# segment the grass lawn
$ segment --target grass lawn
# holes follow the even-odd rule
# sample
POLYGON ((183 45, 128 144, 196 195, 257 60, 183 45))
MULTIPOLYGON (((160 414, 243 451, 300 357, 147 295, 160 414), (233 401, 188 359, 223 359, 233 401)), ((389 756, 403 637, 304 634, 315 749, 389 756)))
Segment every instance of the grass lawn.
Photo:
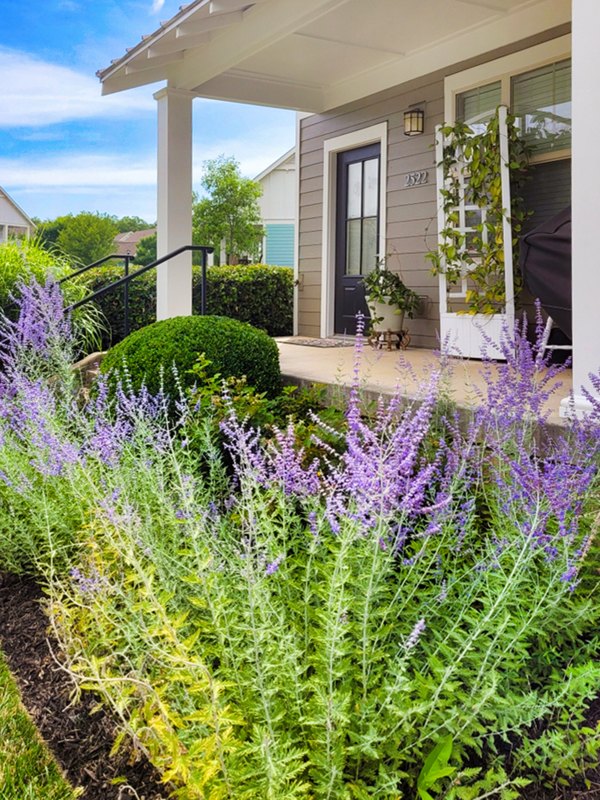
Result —
POLYGON ((62 776, 59 768, 40 739, 34 725, 22 706, 17 688, 3 658, 0 657, 0 747, 0 800, 74 800, 78 795, 62 776))

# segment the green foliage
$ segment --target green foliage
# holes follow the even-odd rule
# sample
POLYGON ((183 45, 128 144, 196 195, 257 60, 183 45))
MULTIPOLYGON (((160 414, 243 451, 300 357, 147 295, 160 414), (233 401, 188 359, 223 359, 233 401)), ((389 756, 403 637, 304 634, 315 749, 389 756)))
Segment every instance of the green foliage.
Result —
POLYGON ((135 259, 134 263, 141 266, 147 265, 157 259, 157 235, 156 233, 140 240, 137 246, 135 259))
POLYGON ((453 774, 457 769, 448 765, 452 754, 453 742, 451 736, 446 736, 438 742, 428 755, 418 776, 416 785, 419 796, 422 800, 433 800, 429 790, 439 791, 438 785, 440 780, 453 774))
POLYGON ((98 260, 110 254, 114 248, 114 239, 118 231, 117 225, 109 215, 87 212, 82 212, 78 215, 68 217, 61 229, 57 239, 57 246, 71 259, 81 265, 86 265, 98 260))
POLYGON ((208 196, 197 200, 193 207, 193 240, 195 244, 213 246, 218 257, 222 240, 225 240, 227 264, 235 263, 238 258, 245 257, 256 258, 264 235, 258 203, 262 190, 259 184, 241 175, 239 163, 232 157, 227 158, 223 155, 215 159, 207 161, 203 164, 204 172, 201 184, 208 196))
POLYGON ((246 377, 224 377, 214 369, 205 355, 201 354, 191 370, 195 384, 190 393, 190 403, 193 410, 185 426, 185 435, 192 444, 198 441, 205 442, 207 420, 209 420, 214 438, 222 442, 221 425, 232 413, 260 432, 263 439, 272 440, 275 436, 275 431, 293 425, 296 446, 303 449, 305 465, 318 458, 324 470, 331 463, 336 452, 343 450, 343 434, 347 428, 343 405, 335 402, 328 395, 326 386, 321 384, 299 387, 295 385, 284 386, 281 392, 274 396, 258 391, 254 386, 249 385, 246 377))
MULTIPOLYGON (((263 329, 271 336, 291 335, 293 322, 293 274, 291 268, 260 265, 249 266, 209 267, 207 271, 207 313, 217 316, 227 316, 263 329)), ((134 331, 156 321, 156 276, 154 270, 149 270, 146 274, 130 282, 130 330, 134 331)), ((119 289, 108 293, 96 301, 107 321, 107 330, 103 339, 103 350, 123 340, 124 300, 123 290, 119 289)), ((110 264, 91 270, 76 280, 88 295, 123 276, 123 267, 119 264, 110 264)), ((201 269, 194 266, 192 294, 194 312, 199 313, 201 305, 201 269)))
POLYGON ((56 218, 54 220, 36 221, 37 227, 36 234, 36 238, 43 247, 51 251, 55 250, 58 245, 58 238, 61 232, 69 220, 72 219, 72 215, 64 215, 56 218))
MULTIPOLYGON (((505 424, 496 404, 479 430, 463 431, 450 414, 426 415, 434 394, 403 406, 397 396, 386 413, 383 401, 368 421, 355 397, 348 408, 344 457, 323 445, 327 457, 315 464, 304 460, 296 427, 277 432, 271 423, 290 411, 307 416, 314 399, 296 391, 285 393, 279 406, 220 367, 218 358, 229 350, 214 319, 208 330, 219 345, 216 358, 205 355, 190 368, 203 384, 190 397, 195 407, 177 429, 162 410, 143 396, 120 398, 116 408, 101 390, 87 409, 74 403, 71 372, 60 370, 48 380, 13 380, 0 420, 0 565, 39 573, 48 588, 49 612, 62 644, 65 669, 120 717, 123 732, 145 749, 179 800, 339 800, 514 800, 528 797, 528 783, 562 784, 598 762, 599 729, 586 722, 586 707, 600 692, 598 458, 598 428, 579 424, 564 439, 554 431, 546 454, 533 450, 527 413, 505 424), (239 422, 241 414, 266 427, 262 435, 239 422), (226 427, 227 459, 215 435, 226 427), (226 393, 219 396, 217 370, 226 378, 226 393), (396 477, 410 458, 405 482, 396 477)), ((164 352, 166 338, 186 353, 196 346, 177 320, 167 320, 144 346, 164 352)))
MULTIPOLYGON (((272 336, 291 335, 293 327, 293 272, 291 268, 260 265, 210 267, 207 271, 207 309, 208 313, 226 316, 251 324, 266 331, 272 336)), ((200 307, 201 291, 201 270, 194 267, 193 278, 193 306, 197 311, 200 307)))
MULTIPOLYGON (((55 250, 47 250, 38 237, 33 239, 13 240, 0 245, 0 310, 11 318, 16 314, 15 307, 10 298, 18 294, 17 285, 21 283, 29 284, 34 280, 43 285, 47 279, 61 280, 72 272, 72 266, 70 260, 55 250)), ((83 353, 92 351, 100 346, 104 328, 104 319, 96 307, 87 305, 75 311, 73 321, 83 353)), ((64 286, 65 306, 83 298, 87 293, 85 288, 69 281, 64 286)))
POLYGON ((463 277, 468 274, 468 285, 465 302, 469 313, 492 314, 503 310, 506 302, 505 292, 504 241, 503 225, 506 216, 510 218, 512 233, 514 285, 517 294, 521 284, 519 261, 519 238, 526 215, 521 194, 528 163, 528 152, 511 115, 507 119, 511 183, 511 208, 509 212, 503 208, 502 197, 499 115, 497 111, 482 133, 475 134, 469 126, 462 122, 442 126, 441 133, 447 140, 443 157, 445 187, 440 193, 449 224, 440 232, 443 240, 436 250, 426 254, 431 263, 433 274, 445 274, 449 283, 459 286, 463 277), (474 231, 468 234, 460 230, 457 208, 461 193, 461 177, 465 180, 468 204, 487 211, 485 219, 472 226, 474 231))
POLYGON ((116 226, 119 233, 124 233, 132 231, 139 231, 148 229, 152 227, 152 225, 138 216, 126 216, 119 218, 115 216, 111 216, 110 218, 116 226))
POLYGON ((276 344, 267 334, 249 325, 225 317, 209 316, 191 316, 162 320, 133 333, 109 351, 102 363, 102 372, 121 371, 125 362, 128 380, 137 391, 144 383, 152 394, 156 394, 162 386, 171 399, 179 396, 179 383, 183 388, 193 383, 192 367, 202 353, 211 364, 210 369, 224 376, 243 376, 260 391, 272 395, 280 388, 279 356, 276 344), (173 375, 173 366, 178 375, 173 375))
POLYGON ((40 241, 36 239, 12 240, 0 245, 0 308, 6 309, 10 296, 14 293, 17 283, 21 281, 29 283, 34 279, 43 284, 49 276, 58 280, 71 272, 71 264, 67 259, 44 248, 40 241))
POLYGON ((4 800, 38 800, 42 797, 46 800, 73 800, 82 793, 74 791, 61 774, 59 768, 42 743, 38 733, 21 704, 17 688, 5 664, 4 659, 0 657, 0 740, 2 744, 0 751, 0 797, 4 800))
POLYGON ((408 317, 413 318, 419 306, 420 302, 418 294, 406 286, 398 273, 392 271, 385 266, 385 261, 380 259, 374 269, 362 279, 366 294, 369 300, 392 305, 405 312, 408 317))

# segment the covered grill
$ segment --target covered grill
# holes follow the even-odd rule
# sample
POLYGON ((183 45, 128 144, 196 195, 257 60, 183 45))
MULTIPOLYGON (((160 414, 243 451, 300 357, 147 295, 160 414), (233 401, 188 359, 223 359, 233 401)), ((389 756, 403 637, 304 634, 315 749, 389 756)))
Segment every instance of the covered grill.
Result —
POLYGON ((534 297, 538 298, 543 308, 568 338, 572 340, 572 302, 571 295, 572 279, 571 256, 572 247, 571 232, 571 206, 565 209, 524 236, 521 242, 520 259, 520 266, 525 285, 534 297))

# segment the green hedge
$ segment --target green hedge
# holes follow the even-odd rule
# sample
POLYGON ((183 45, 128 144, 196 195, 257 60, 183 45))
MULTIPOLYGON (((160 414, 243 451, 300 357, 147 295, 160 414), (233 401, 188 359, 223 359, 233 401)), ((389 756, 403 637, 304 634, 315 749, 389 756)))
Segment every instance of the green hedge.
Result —
MULTIPOLYGON (((207 314, 230 317, 264 330, 271 336, 291 335, 293 324, 293 272, 291 268, 261 265, 209 267, 207 271, 207 314)), ((130 282, 130 331, 134 331, 155 322, 156 296, 156 277, 154 269, 130 282)), ((105 335, 103 344, 104 350, 124 339, 124 306, 122 288, 108 293, 97 301, 108 321, 110 332, 105 335)), ((116 264, 94 269, 77 279, 92 292, 123 276, 123 266, 116 264)), ((201 305, 201 267, 193 267, 192 301, 194 314, 199 314, 201 305)))
MULTIPOLYGON (((250 324, 266 331, 272 336, 292 335, 293 326, 293 270, 289 267, 278 267, 262 265, 237 266, 221 266, 208 268, 207 313, 227 316, 250 324)), ((201 269, 195 266, 193 280, 193 305, 195 311, 199 311, 201 298, 201 269)))
POLYGON ((176 367, 181 387, 190 387, 195 381, 195 377, 190 371, 202 352, 209 361, 208 374, 219 374, 224 378, 246 376, 248 383, 271 396, 279 392, 281 380, 277 345, 266 333, 247 324, 220 316, 192 316, 173 318, 156 322, 131 334, 107 353, 101 364, 101 372, 121 371, 125 362, 132 387, 138 391, 144 383, 152 395, 162 387, 170 397, 178 397, 178 389, 172 366, 176 367))

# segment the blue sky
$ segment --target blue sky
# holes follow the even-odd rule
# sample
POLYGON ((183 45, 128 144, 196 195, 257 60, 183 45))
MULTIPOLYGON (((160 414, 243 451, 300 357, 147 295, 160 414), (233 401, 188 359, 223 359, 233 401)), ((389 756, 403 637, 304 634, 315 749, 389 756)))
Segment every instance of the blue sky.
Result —
MULTIPOLYGON (((176 12, 182 0, 2 0, 2 25, 0 29, 0 184, 29 215, 47 219, 84 210, 139 216, 151 222, 156 218, 156 104, 152 96, 159 84, 102 98, 96 70, 103 68, 176 12)), ((194 104, 194 184, 198 189, 203 161, 223 154, 237 158, 245 175, 255 176, 294 144, 295 121, 293 112, 195 99, 194 104)))

